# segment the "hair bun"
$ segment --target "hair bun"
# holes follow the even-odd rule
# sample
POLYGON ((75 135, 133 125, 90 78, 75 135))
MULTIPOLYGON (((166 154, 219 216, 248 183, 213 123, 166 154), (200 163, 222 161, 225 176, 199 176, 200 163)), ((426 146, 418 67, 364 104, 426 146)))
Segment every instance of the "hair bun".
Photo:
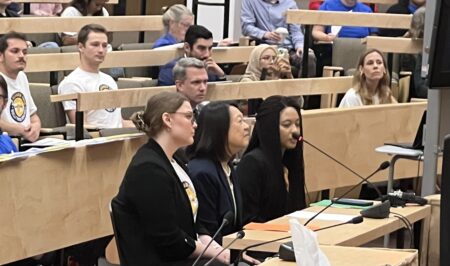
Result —
POLYGON ((144 121, 143 117, 144 113, 144 111, 140 111, 133 113, 133 114, 130 119, 138 130, 143 131, 145 132, 147 127, 147 126, 144 121))

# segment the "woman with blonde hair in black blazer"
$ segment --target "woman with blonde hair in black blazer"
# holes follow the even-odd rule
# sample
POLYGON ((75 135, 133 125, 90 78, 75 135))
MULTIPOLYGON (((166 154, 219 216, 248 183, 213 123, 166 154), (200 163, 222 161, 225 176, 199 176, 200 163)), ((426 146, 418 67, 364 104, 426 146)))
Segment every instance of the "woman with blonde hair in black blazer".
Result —
MULTIPOLYGON (((132 120, 139 129, 147 133, 149 141, 141 147, 133 158, 127 170, 118 194, 113 200, 115 217, 122 217, 119 222, 115 224, 116 228, 120 233, 116 235, 119 251, 122 256, 121 265, 192 265, 194 259, 199 256, 206 245, 197 239, 195 223, 198 205, 195 189, 184 166, 174 155, 179 148, 192 144, 196 126, 191 106, 188 100, 180 94, 173 92, 164 92, 154 96, 148 100, 145 112, 139 112, 132 116, 132 120)), ((221 249, 208 248, 204 255, 205 259, 214 257, 221 249)), ((220 265, 230 262, 223 252, 218 258, 220 265)))

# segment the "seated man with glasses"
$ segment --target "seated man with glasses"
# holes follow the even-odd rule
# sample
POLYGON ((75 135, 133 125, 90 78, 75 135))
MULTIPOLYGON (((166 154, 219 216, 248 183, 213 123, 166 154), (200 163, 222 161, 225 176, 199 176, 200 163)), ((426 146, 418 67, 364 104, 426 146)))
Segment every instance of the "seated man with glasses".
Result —
MULTIPOLYGON (((0 131, 0 154, 8 154, 13 152, 17 152, 17 149, 15 145, 7 134, 6 132, 2 132, 1 128, 0 131)), ((4 78, 0 74, 0 116, 7 103, 8 99, 8 97, 7 84, 4 78)))

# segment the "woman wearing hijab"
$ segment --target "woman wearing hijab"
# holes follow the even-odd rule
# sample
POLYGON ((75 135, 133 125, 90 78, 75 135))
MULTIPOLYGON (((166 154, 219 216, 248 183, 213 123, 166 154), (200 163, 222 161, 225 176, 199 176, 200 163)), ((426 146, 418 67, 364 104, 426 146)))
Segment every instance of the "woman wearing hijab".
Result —
MULTIPOLYGON (((272 46, 266 44, 262 44, 255 47, 250 54, 249 62, 246 69, 245 74, 241 77, 240 82, 247 82, 265 80, 292 79, 293 77, 287 51, 279 55, 276 49, 272 46)), ((257 112, 262 100, 260 99, 250 99, 248 103, 249 114, 253 114, 257 112)))
POLYGON ((265 222, 297 210, 305 208, 304 173, 303 150, 302 145, 294 135, 302 135, 300 107, 294 99, 282 96, 271 96, 262 103, 257 114, 255 127, 248 147, 237 168, 243 203, 243 214, 244 224, 250 222, 265 222))
POLYGON ((254 48, 250 55, 249 62, 246 69, 245 74, 241 77, 240 82, 256 81, 263 80, 285 79, 289 79, 293 78, 288 58, 283 54, 280 56, 278 56, 277 50, 272 46, 265 44, 261 44, 254 48))
POLYGON ((386 68, 386 61, 380 51, 375 49, 370 49, 360 57, 358 65, 353 77, 353 87, 348 90, 344 96, 339 106, 340 107, 352 107, 366 105, 373 105, 382 104, 397 103, 392 94, 389 84, 389 80, 390 78, 386 68))

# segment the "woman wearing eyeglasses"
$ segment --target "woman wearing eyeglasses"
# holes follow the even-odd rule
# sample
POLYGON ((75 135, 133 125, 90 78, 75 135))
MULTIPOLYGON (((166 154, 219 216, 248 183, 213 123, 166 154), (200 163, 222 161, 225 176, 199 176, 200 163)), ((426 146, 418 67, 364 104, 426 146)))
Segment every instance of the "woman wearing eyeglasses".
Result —
MULTIPOLYGON (((179 93, 169 92, 164 92, 154 96, 148 100, 145 112, 138 112, 131 117, 137 128, 149 135, 149 141, 141 147, 133 158, 127 170, 117 196, 113 199, 114 213, 115 217, 123 222, 116 223, 116 229, 121 234, 116 234, 118 246, 122 252, 122 257, 121 265, 192 265, 193 260, 201 253, 206 246, 197 239, 195 224, 198 206, 196 192, 184 166, 174 155, 175 151, 182 147, 192 144, 196 126, 191 106, 188 100, 179 93)), ((205 253, 204 258, 211 258, 220 251, 210 248, 205 253)), ((218 262, 227 262, 225 254, 218 256, 218 262)))
MULTIPOLYGON (((280 53, 272 46, 266 44, 262 44, 255 47, 252 51, 249 58, 249 62, 246 69, 245 74, 241 77, 240 82, 247 82, 265 80, 292 79, 293 77, 290 63, 289 62, 289 56, 287 51, 280 50, 280 53)), ((262 101, 261 99, 252 99, 248 101, 248 114, 254 114, 257 112, 262 101)), ((301 107, 303 104, 303 98, 299 96, 298 100, 301 107)))
POLYGON ((240 81, 243 82, 255 81, 264 80, 271 80, 283 78, 287 78, 289 79, 293 78, 291 71, 291 67, 289 63, 288 54, 285 58, 282 54, 279 56, 276 49, 272 46, 266 44, 262 44, 255 47, 252 51, 250 55, 249 62, 246 69, 245 74, 241 77, 240 81))
POLYGON ((162 19, 165 31, 165 34, 158 39, 157 39, 152 48, 156 48, 171 45, 179 43, 183 41, 187 30, 194 22, 194 16, 192 12, 185 6, 181 4, 176 4, 169 7, 164 13, 162 19))

